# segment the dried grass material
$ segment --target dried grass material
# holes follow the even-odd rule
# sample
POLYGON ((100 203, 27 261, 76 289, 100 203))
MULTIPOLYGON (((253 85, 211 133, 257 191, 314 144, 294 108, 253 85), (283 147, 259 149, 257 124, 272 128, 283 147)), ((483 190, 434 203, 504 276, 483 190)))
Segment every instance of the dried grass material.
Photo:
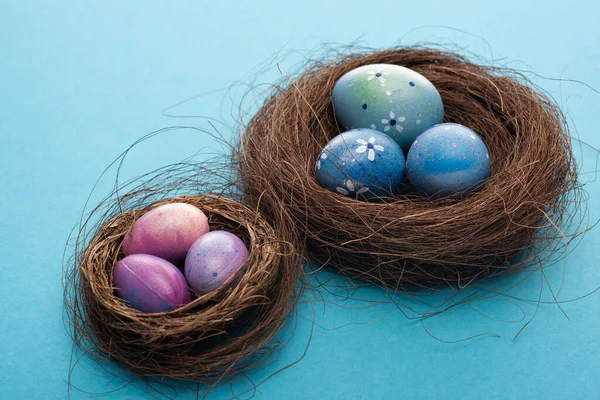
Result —
MULTIPOLYGON (((291 247, 259 213, 235 201, 210 195, 179 197, 157 201, 145 207, 123 212, 102 224, 85 249, 75 261, 75 269, 67 279, 67 311, 74 326, 74 338, 77 344, 90 352, 119 362, 140 376, 158 376, 212 382, 241 371, 258 362, 273 349, 268 343, 278 331, 294 306, 297 298, 295 286, 299 277, 298 260, 291 247), (190 303, 172 312, 148 314, 133 309, 115 295, 112 272, 116 261, 123 257, 121 246, 124 235, 139 217, 152 208, 171 202, 185 202, 198 207, 208 215, 211 230, 224 229, 239 235, 249 248, 247 270, 239 283, 231 290, 224 284, 220 289, 195 299, 190 303)), ((279 224, 279 229, 290 229, 283 224, 279 224)))
MULTIPOLYGON (((478 65, 454 53, 419 47, 412 47, 338 57, 330 61, 316 61, 287 86, 279 87, 270 96, 242 133, 240 148, 241 180, 245 183, 247 203, 255 206, 261 197, 274 197, 285 206, 296 222, 299 235, 305 238, 309 253, 315 261, 335 268, 350 277, 391 287, 435 287, 441 284, 464 285, 480 277, 506 273, 547 257, 565 247, 569 239, 559 228, 574 215, 567 210, 576 184, 576 169, 564 116, 556 105, 522 76, 512 70, 478 65), (401 195, 376 202, 365 202, 338 195, 320 187, 315 179, 314 165, 319 152, 330 139, 340 133, 331 102, 331 92, 336 81, 345 73, 363 64, 388 63, 408 67, 424 75, 438 88, 445 106, 445 121, 458 123, 474 128, 483 138, 491 154, 491 177, 483 190, 470 196, 457 196, 434 200, 424 198, 408 189, 401 195)), ((267 217, 272 210, 262 208, 267 217)))

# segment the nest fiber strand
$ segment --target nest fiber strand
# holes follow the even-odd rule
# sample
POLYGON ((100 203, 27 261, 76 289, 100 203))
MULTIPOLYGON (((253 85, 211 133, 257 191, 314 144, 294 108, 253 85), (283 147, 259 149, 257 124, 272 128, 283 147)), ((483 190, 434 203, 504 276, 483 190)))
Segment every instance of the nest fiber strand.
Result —
POLYGON ((120 213, 106 220, 77 259, 69 281, 72 297, 68 298, 67 309, 74 323, 75 339, 80 346, 88 346, 111 360, 117 360, 140 376, 161 376, 205 382, 210 382, 240 371, 256 363, 274 348, 268 343, 278 331, 294 306, 299 262, 285 237, 285 223, 278 224, 278 232, 257 212, 235 201, 210 195, 181 197, 157 201, 149 205, 120 213), (249 248, 246 272, 237 286, 230 290, 226 285, 215 291, 197 298, 190 303, 174 311, 156 314, 147 314, 131 308, 114 294, 112 272, 116 261, 123 256, 121 246, 123 237, 137 219, 150 209, 171 202, 185 202, 198 207, 208 216, 212 230, 223 229, 239 235, 249 248))
MULTIPOLYGON (((305 237, 310 256, 317 262, 335 267, 347 276, 389 287, 434 287, 441 284, 464 284, 480 277, 505 273, 540 258, 544 250, 556 249, 554 240, 564 235, 560 230, 566 216, 569 196, 576 182, 576 174, 567 127, 561 112, 554 103, 519 74, 507 69, 477 65, 456 54, 429 48, 412 47, 338 57, 332 61, 317 61, 286 86, 280 87, 272 93, 242 133, 240 153, 241 177, 246 187, 247 203, 257 205, 260 198, 271 197, 279 199, 296 223, 300 237, 305 237), (314 167, 318 153, 329 140, 340 132, 331 102, 331 92, 336 81, 347 72, 362 65, 379 63, 397 64, 415 70, 430 80, 440 92, 445 108, 445 121, 466 125, 480 134, 489 150, 491 159, 491 177, 482 191, 466 197, 457 196, 434 200, 410 192, 379 202, 366 202, 341 196, 321 188, 315 180, 314 167)), ((263 207, 263 212, 268 216, 273 211, 263 207)))

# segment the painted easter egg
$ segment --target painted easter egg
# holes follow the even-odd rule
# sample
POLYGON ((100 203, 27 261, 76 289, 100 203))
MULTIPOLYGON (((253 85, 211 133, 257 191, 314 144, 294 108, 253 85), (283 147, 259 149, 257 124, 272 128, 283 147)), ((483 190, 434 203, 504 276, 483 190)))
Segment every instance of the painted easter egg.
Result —
POLYGON ((407 158, 406 167, 407 175, 417 190, 428 196, 444 196, 459 192, 471 192, 481 187, 490 175, 490 160, 488 151, 483 141, 474 131, 462 125, 451 123, 444 123, 432 127, 417 138, 410 149, 407 158))
POLYGON ((116 294, 121 298, 129 303, 131 307, 144 312, 153 313, 171 311, 191 301, 190 293, 185 278, 179 269, 168 261, 152 255, 142 254, 135 254, 128 256, 117 262, 113 272, 116 294))
POLYGON ((336 117, 341 125, 346 129, 361 128, 370 128, 386 133, 391 137, 407 152, 415 138, 430 127, 443 122, 444 111, 441 97, 434 85, 422 75, 410 69, 400 66, 389 64, 372 64, 359 67, 344 74, 336 83, 333 89, 332 98, 336 117))
POLYGON ((340 134, 330 140, 318 156, 316 163, 316 180, 322 187, 334 192, 350 197, 362 199, 368 199, 380 196, 390 196, 397 192, 404 178, 405 159, 402 150, 398 144, 388 136, 378 131, 370 129, 354 129, 340 134))
POLYGON ((222 285, 239 270, 245 262, 248 256, 248 251, 245 245, 241 239, 232 233, 224 231, 213 231, 202 236, 195 241, 189 250, 185 262, 185 276, 191 288, 199 294, 206 294, 216 289, 222 285))
POLYGON ((164 259, 173 263, 180 263, 184 261, 187 251, 197 238, 209 231, 208 219, 204 213, 195 206, 185 203, 170 203, 155 208, 140 217, 126 234, 123 241, 123 250, 125 255, 138 254, 150 254, 164 259))

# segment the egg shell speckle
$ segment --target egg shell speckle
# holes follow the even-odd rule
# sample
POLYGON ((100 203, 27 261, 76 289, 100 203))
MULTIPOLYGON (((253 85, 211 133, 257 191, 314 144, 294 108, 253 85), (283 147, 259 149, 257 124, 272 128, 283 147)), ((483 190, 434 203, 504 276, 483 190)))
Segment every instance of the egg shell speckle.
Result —
POLYGON ((184 261, 187 251, 197 238, 209 231, 208 219, 204 213, 195 206, 185 203, 170 203, 153 209, 140 217, 123 239, 123 250, 125 255, 138 254, 151 254, 176 264, 184 261))
POLYGON ((369 199, 379 196, 389 196, 398 191, 404 178, 404 168, 405 162, 402 150, 394 140, 381 132, 370 129, 354 129, 340 134, 333 138, 318 155, 315 168, 317 182, 324 188, 342 195, 359 199, 369 199))
POLYGON ((435 197, 444 196, 459 192, 470 192, 481 188, 490 175, 490 160, 488 151, 482 139, 472 130, 462 125, 453 123, 445 123, 434 126, 418 137, 413 144, 407 156, 406 168, 407 176, 417 190, 426 195, 435 197))
POLYGON ((389 64, 372 64, 359 67, 348 72, 339 79, 334 86, 332 94, 332 99, 337 120, 345 129, 362 128, 368 128, 378 130, 390 136, 407 152, 415 138, 430 127, 443 122, 444 109, 440 94, 431 82, 418 72, 401 66, 389 64))
POLYGON ((144 312, 153 313, 170 311, 190 302, 191 298, 185 278, 179 269, 167 261, 155 256, 144 254, 135 254, 126 257, 116 263, 113 274, 117 295, 129 303, 131 307, 144 312))
MULTIPOLYGON (((191 288, 199 294, 206 294, 216 289, 222 285, 242 267, 248 257, 248 251, 242 240, 232 233, 224 231, 213 231, 198 238, 190 248, 185 261, 185 275, 191 288)), ((236 284, 237 280, 231 284, 236 284)))

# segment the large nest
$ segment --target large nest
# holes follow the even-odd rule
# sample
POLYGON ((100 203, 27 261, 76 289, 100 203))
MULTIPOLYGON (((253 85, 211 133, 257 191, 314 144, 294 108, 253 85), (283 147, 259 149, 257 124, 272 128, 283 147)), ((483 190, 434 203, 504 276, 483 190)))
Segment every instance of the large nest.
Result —
POLYGON ((169 198, 144 204, 146 198, 143 191, 124 196, 130 200, 141 197, 131 210, 108 214, 102 217, 92 237, 76 255, 72 269, 67 271, 66 304, 76 343, 87 352, 97 357, 117 361, 140 376, 158 376, 212 382, 245 369, 260 361, 281 343, 270 341, 278 331, 293 308, 298 296, 296 284, 299 276, 299 260, 286 236, 292 228, 280 219, 275 228, 258 212, 235 201, 211 195, 169 198), (185 202, 198 207, 207 215, 212 230, 223 229, 237 234, 247 245, 250 253, 246 262, 247 271, 236 286, 223 285, 220 289, 194 299, 191 303, 171 312, 148 314, 132 309, 114 293, 113 270, 118 259, 122 258, 122 239, 138 218, 150 209, 169 202, 185 202))
MULTIPOLYGON (((305 239, 309 253, 315 261, 331 266, 351 277, 392 287, 434 287, 441 284, 465 284, 481 277, 505 273, 550 256, 558 249, 555 239, 564 237, 560 227, 574 215, 568 211, 569 197, 576 184, 576 171, 567 127, 562 113, 554 103, 521 75, 509 69, 478 65, 454 53, 426 48, 414 47, 342 56, 329 61, 316 61, 289 83, 276 88, 242 133, 239 155, 248 204, 259 205, 259 199, 269 197, 278 199, 295 221, 299 235, 305 239), (476 129, 489 149, 491 160, 491 177, 482 190, 469 196, 456 196, 439 199, 425 199, 408 188, 403 194, 375 202, 360 201, 325 190, 316 182, 314 169, 316 158, 323 146, 340 131, 331 102, 333 85, 346 72, 363 65, 379 63, 395 64, 413 69, 428 78, 440 92, 445 108, 445 121, 459 123, 476 129)), ((280 211, 262 207, 267 216, 280 211)))

